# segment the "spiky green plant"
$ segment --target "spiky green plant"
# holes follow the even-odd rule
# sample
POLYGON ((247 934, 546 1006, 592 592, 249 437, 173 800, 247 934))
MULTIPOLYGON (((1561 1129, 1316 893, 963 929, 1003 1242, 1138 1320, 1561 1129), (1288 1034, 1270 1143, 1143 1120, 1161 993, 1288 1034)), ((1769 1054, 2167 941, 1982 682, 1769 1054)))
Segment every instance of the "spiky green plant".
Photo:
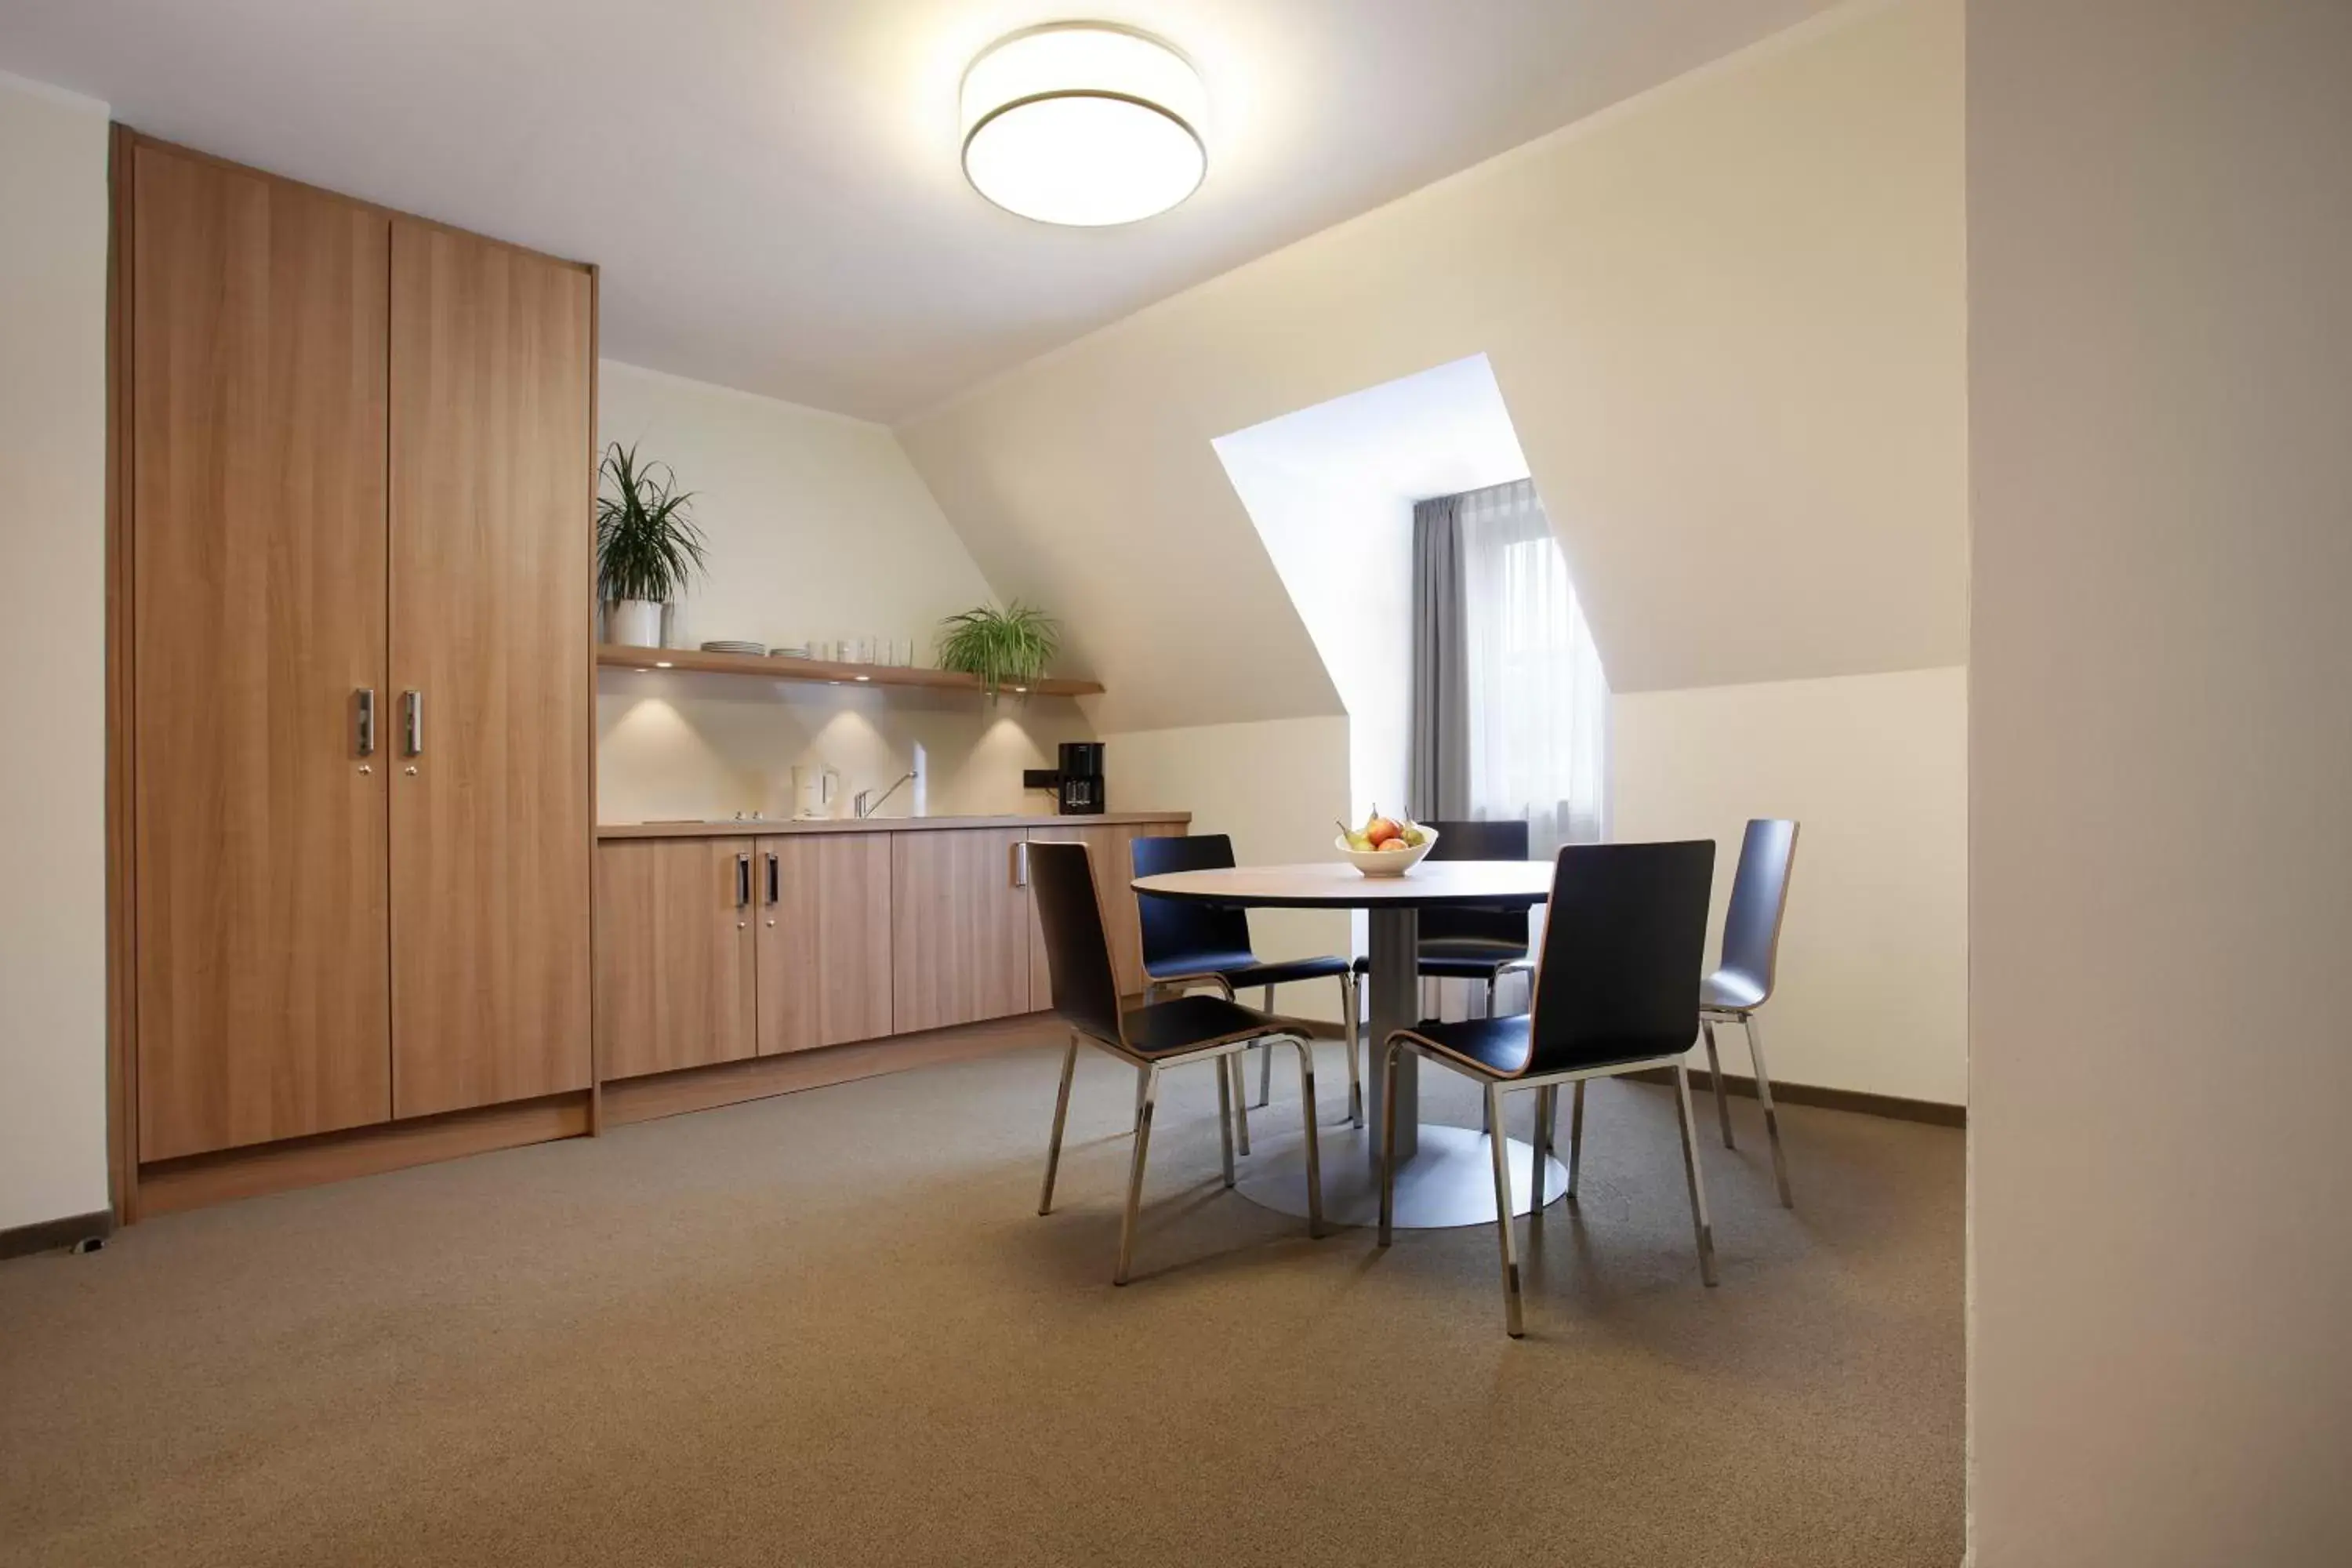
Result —
POLYGON ((600 465, 601 491, 597 510, 598 589, 604 601, 668 601, 705 570, 704 536, 687 512, 693 492, 677 491, 675 473, 664 463, 639 464, 634 445, 625 448, 616 441, 608 447, 600 465))
POLYGON ((1015 601, 1004 610, 984 605, 944 619, 937 643, 940 668, 976 675, 991 700, 998 699, 1004 685, 1027 686, 1041 679, 1060 647, 1060 627, 1041 611, 1015 601))

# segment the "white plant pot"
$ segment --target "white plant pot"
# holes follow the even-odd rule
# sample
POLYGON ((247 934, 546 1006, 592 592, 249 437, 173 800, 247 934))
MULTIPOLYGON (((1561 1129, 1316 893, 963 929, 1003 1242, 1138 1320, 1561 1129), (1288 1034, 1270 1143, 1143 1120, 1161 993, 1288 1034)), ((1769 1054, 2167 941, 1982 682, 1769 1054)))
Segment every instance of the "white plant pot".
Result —
POLYGON ((657 647, 662 646, 662 605, 659 601, 625 600, 613 603, 608 609, 608 642, 625 647, 657 647))

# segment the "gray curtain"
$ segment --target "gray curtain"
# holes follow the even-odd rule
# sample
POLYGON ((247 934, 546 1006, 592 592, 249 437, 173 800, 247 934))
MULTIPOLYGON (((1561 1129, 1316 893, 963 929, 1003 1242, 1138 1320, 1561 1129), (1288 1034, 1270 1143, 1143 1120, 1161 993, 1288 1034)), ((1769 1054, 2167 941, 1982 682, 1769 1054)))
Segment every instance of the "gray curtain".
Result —
POLYGON ((1467 653, 1465 586, 1459 496, 1446 496, 1416 502, 1413 516, 1412 672, 1407 808, 1418 821, 1464 819, 1470 816, 1467 653))

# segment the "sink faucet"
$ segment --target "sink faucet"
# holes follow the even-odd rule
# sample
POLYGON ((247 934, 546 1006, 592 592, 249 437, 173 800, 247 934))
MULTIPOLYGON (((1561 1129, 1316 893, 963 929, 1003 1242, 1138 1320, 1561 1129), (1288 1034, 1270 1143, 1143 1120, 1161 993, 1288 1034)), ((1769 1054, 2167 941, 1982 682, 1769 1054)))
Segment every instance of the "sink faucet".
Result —
POLYGON ((857 791, 853 799, 854 816, 859 819, 867 818, 876 811, 900 787, 917 776, 912 771, 897 780, 877 797, 871 789, 857 791))

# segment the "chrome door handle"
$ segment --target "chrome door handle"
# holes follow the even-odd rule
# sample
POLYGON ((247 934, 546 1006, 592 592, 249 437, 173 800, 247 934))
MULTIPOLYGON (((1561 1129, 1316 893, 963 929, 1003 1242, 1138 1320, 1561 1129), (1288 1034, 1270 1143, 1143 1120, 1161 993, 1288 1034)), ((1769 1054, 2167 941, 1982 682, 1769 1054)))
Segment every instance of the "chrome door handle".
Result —
POLYGON ((776 852, 771 851, 765 853, 766 875, 766 904, 772 908, 780 902, 780 857, 776 852))
POLYGON ((404 754, 410 757, 421 756, 423 752, 422 696, 418 689, 407 689, 403 694, 404 716, 404 754))
POLYGON ((1012 869, 1012 886, 1024 888, 1029 885, 1029 842, 1025 839, 1015 842, 1011 847, 1012 869))
POLYGON ((356 753, 362 757, 373 756, 376 745, 376 708, 374 688, 361 688, 356 690, 356 753))
POLYGON ((751 900, 751 854, 747 851, 740 853, 737 858, 737 909, 748 908, 751 900))

